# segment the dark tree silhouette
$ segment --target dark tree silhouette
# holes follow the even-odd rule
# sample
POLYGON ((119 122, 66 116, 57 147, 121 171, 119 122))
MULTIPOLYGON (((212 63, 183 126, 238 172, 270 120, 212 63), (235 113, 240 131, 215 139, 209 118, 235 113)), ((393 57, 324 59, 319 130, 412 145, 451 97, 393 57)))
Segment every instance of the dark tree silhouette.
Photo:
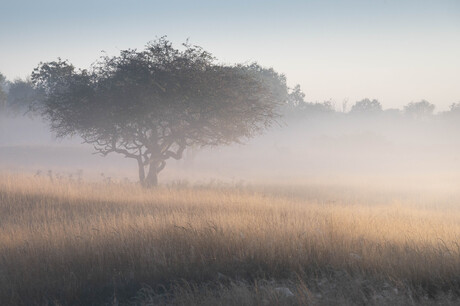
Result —
POLYGON ((88 70, 77 70, 69 62, 60 60, 41 64, 32 73, 32 83, 44 95, 40 112, 50 123, 52 130, 60 137, 78 134, 99 153, 104 156, 113 152, 138 161, 140 183, 147 188, 158 184, 157 174, 165 167, 168 158, 180 159, 187 146, 210 146, 240 142, 262 131, 273 123, 277 116, 276 108, 286 100, 287 90, 285 77, 270 69, 263 68, 257 64, 245 65, 225 65, 216 63, 215 58, 200 47, 184 43, 182 49, 176 49, 164 37, 148 44, 144 50, 124 50, 116 57, 103 57, 88 70))

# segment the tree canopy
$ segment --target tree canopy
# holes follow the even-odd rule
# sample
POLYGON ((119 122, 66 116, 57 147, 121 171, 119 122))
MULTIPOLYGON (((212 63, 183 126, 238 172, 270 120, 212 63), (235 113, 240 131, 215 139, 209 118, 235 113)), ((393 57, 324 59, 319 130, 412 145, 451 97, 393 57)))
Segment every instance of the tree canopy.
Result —
POLYGON ((0 111, 4 110, 6 107, 7 96, 6 89, 7 86, 6 85, 7 83, 6 78, 1 72, 0 75, 0 111))
POLYGON ((272 124, 277 116, 276 108, 286 100, 287 90, 285 77, 270 68, 264 68, 257 64, 241 65, 220 65, 211 54, 200 47, 185 43, 181 49, 177 49, 164 37, 148 44, 144 50, 124 50, 117 56, 104 56, 89 69, 79 70, 67 61, 59 60, 40 64, 33 72, 31 80, 42 97, 40 112, 50 123, 52 129, 59 138, 79 134, 86 143, 92 144, 97 152, 104 156, 110 153, 118 153, 138 161, 140 182, 145 186, 157 185, 157 175, 165 166, 168 158, 180 159, 187 146, 210 146, 240 142, 261 132, 272 124), (148 168, 147 176, 144 168, 148 168))
POLYGON ((376 114, 381 112, 382 111, 382 107, 381 103, 377 100, 373 99, 373 101, 367 98, 362 100, 355 103, 352 107, 350 111, 350 113, 361 114, 376 114))
POLYGON ((404 112, 405 114, 414 118, 425 118, 430 116, 434 113, 435 105, 430 103, 425 100, 423 100, 419 102, 412 102, 404 106, 404 112))

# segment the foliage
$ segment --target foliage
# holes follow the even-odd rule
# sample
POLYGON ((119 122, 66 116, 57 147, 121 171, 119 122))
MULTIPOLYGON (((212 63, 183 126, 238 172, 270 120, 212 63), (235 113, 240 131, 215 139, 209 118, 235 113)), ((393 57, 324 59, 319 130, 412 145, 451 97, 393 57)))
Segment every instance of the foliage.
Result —
POLYGON ((4 110, 6 108, 7 94, 6 90, 7 84, 6 78, 1 72, 0 75, 0 111, 4 110))
POLYGON ((7 105, 10 112, 14 114, 23 114, 35 108, 39 107, 39 105, 41 98, 38 91, 34 89, 33 85, 30 81, 18 79, 10 83, 9 88, 7 101, 7 105))
POLYGON ((350 113, 359 114, 376 114, 382 112, 382 107, 381 103, 377 100, 373 99, 373 100, 366 98, 362 100, 355 103, 352 107, 350 111, 350 113))
POLYGON ((436 106, 432 104, 425 100, 423 100, 419 102, 412 102, 404 106, 404 111, 405 115, 415 118, 425 118, 430 116, 433 115, 434 110, 436 106))
POLYGON ((300 107, 305 103, 306 103, 304 99, 305 97, 305 93, 301 90, 300 85, 297 84, 290 92, 288 96, 287 103, 288 106, 293 107, 300 107))
POLYGON ((326 113, 331 113, 335 112, 333 103, 330 101, 326 101, 322 103, 314 103, 305 101, 305 93, 301 90, 300 85, 296 85, 295 87, 291 89, 288 95, 287 102, 283 107, 281 111, 288 119, 303 119, 312 115, 316 115, 326 113))
POLYGON ((157 185, 157 173, 163 169, 168 158, 180 159, 187 146, 211 146, 240 142, 259 133, 272 124, 277 117, 276 108, 285 101, 287 93, 285 77, 270 69, 263 68, 257 64, 243 65, 229 65, 217 64, 214 57, 200 47, 185 43, 182 50, 176 49, 164 37, 148 44, 144 50, 123 50, 119 56, 101 58, 90 70, 78 70, 68 62, 60 60, 41 64, 32 73, 33 84, 45 96, 41 112, 44 117, 50 121, 52 130, 60 137, 78 134, 103 156, 113 152, 138 160, 140 181, 146 186, 157 185), (146 178, 144 167, 150 167, 146 178))
POLYGON ((460 115, 460 102, 456 103, 452 103, 454 104, 450 105, 450 111, 452 114, 456 114, 460 115))

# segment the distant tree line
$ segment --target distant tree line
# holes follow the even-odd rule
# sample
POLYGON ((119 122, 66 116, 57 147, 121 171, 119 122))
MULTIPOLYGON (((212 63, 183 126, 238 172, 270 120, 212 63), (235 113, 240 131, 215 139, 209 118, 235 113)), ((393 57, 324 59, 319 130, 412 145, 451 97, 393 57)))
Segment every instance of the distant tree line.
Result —
MULTIPOLYGON (((415 119, 424 119, 436 116, 449 117, 460 116, 460 102, 452 103, 447 111, 435 113, 435 105, 425 100, 415 102, 411 102, 405 105, 400 109, 394 108, 384 109, 380 101, 373 99, 366 98, 356 102, 348 109, 345 101, 339 110, 333 101, 315 102, 309 102, 305 100, 305 95, 298 84, 289 90, 289 94, 285 104, 281 106, 279 112, 287 119, 306 119, 310 116, 325 114, 347 114, 351 116, 373 116, 384 115, 398 117, 405 117, 415 119)), ((9 81, 0 71, 0 113, 5 113, 11 115, 21 115, 26 113, 37 114, 37 111, 43 98, 30 79, 9 81)))
POLYGON ((32 114, 33 109, 40 104, 41 98, 39 93, 29 79, 24 80, 18 79, 11 81, 7 80, 5 76, 0 71, 0 114, 4 114, 12 116, 21 115, 28 113, 32 114))
POLYGON ((302 120, 317 115, 343 114, 348 116, 365 117, 372 117, 384 115, 388 117, 401 117, 415 119, 425 119, 436 116, 441 117, 447 117, 460 116, 460 102, 451 104, 448 111, 440 112, 435 115, 435 105, 425 100, 414 102, 404 105, 402 109, 391 108, 385 110, 379 100, 366 98, 355 102, 348 111, 347 106, 347 102, 344 102, 341 110, 337 110, 335 105, 332 101, 318 102, 306 102, 305 95, 298 84, 294 87, 290 91, 286 105, 282 106, 282 112, 287 120, 292 119, 302 120))

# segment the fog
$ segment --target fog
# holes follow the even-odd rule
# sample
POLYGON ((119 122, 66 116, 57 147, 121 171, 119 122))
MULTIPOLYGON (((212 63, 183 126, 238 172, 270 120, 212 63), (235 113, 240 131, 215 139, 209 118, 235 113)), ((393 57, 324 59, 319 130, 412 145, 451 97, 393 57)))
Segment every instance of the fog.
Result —
MULTIPOLYGON (((288 184, 317 181, 326 182, 377 182, 396 185, 405 184, 455 187, 460 180, 460 139, 458 135, 460 128, 459 117, 447 112, 418 118, 410 117, 398 111, 383 111, 377 114, 358 114, 329 111, 296 114, 288 113, 263 134, 247 140, 244 144, 214 147, 189 147, 180 161, 169 159, 166 167, 160 174, 160 183, 183 181, 195 183, 217 182, 236 183, 265 183, 288 184)), ((95 154, 91 146, 83 144, 79 137, 58 140, 49 130, 48 125, 39 118, 26 115, 10 116, 2 114, 0 124, 0 171, 25 172, 37 175, 49 175, 67 177, 81 176, 89 180, 137 181, 137 165, 135 161, 114 153, 104 157, 95 154)))

